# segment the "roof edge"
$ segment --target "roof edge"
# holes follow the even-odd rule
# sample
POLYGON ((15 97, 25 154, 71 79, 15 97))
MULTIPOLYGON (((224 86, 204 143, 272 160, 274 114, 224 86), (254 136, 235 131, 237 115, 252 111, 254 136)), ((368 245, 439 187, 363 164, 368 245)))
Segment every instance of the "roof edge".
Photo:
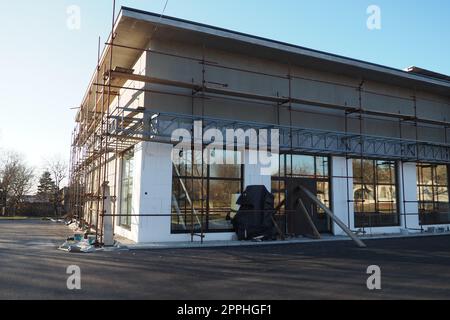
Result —
MULTIPOLYGON (((194 31, 207 33, 208 29, 212 31, 220 32, 224 35, 228 34, 229 39, 232 35, 240 37, 236 40, 280 50, 283 51, 301 55, 308 55, 318 59, 327 60, 334 63, 350 65, 369 70, 397 76, 434 85, 450 88, 450 81, 421 74, 416 74, 400 69, 379 64, 357 59, 305 47, 289 43, 253 35, 215 26, 170 16, 157 14, 156 13, 124 6, 120 10, 124 12, 128 11, 132 13, 140 14, 161 20, 157 21, 152 20, 153 23, 157 23, 164 24, 163 20, 189 25, 197 27, 194 31), (200 27, 205 30, 199 30, 200 27)), ((214 34, 219 37, 222 35, 214 34)))

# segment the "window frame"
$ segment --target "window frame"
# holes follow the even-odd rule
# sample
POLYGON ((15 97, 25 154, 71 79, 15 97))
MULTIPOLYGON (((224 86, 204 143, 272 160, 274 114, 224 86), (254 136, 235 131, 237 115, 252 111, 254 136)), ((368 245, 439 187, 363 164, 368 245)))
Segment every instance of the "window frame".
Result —
MULTIPOLYGON (((397 227, 401 226, 400 202, 399 193, 400 188, 399 181, 399 176, 398 163, 396 160, 392 160, 376 158, 365 158, 361 160, 360 158, 352 158, 352 172, 353 182, 352 186, 353 192, 353 204, 354 226, 356 228, 376 228, 397 227), (364 187, 369 186, 373 188, 373 197, 375 209, 374 211, 358 211, 356 210, 358 206, 364 205, 364 202, 355 200, 355 192, 354 188, 358 186, 364 187), (360 177, 355 177, 355 161, 361 162, 364 161, 370 161, 372 164, 372 180, 369 184, 364 180, 364 176, 360 177), (390 179, 394 178, 394 183, 379 182, 378 162, 387 162, 393 165, 394 172, 390 177, 390 179), (375 216, 375 220, 388 214, 380 210, 380 203, 389 203, 393 204, 393 210, 389 214, 396 218, 396 223, 381 223, 377 221, 373 224, 371 216, 375 216), (379 189, 382 187, 395 187, 395 203, 392 201, 379 201, 379 189), (359 220, 364 220, 361 222, 357 221, 359 220)), ((361 166, 360 171, 364 170, 364 166, 361 166)))
MULTIPOLYGON (((332 159, 331 156, 325 155, 294 152, 280 152, 279 156, 278 171, 276 174, 272 174, 271 181, 272 191, 270 192, 274 195, 276 208, 281 202, 282 198, 287 199, 286 188, 286 184, 288 179, 296 178, 300 179, 304 178, 309 179, 314 179, 317 184, 324 183, 328 183, 328 189, 327 196, 328 200, 326 204, 330 210, 333 210, 332 194, 332 174, 331 172, 332 168, 331 163, 332 159), (307 174, 303 175, 293 174, 293 156, 298 156, 313 157, 314 161, 314 175, 309 175, 307 174), (327 160, 326 171, 325 175, 318 174, 318 158, 323 158, 327 160), (277 186, 276 193, 273 187, 275 183, 277 186), (290 157, 291 162, 290 166, 287 165, 290 157), (285 187, 280 188, 281 184, 285 187), (281 158, 283 159, 283 163, 281 162, 281 158), (285 171, 282 175, 281 171, 285 171)), ((284 204, 276 214, 277 217, 286 217, 286 204, 284 204)), ((327 216, 330 232, 332 232, 333 223, 327 216)), ((287 232, 288 228, 287 219, 284 222, 284 231, 287 232)), ((318 212, 321 210, 318 207, 318 212)))
MULTIPOLYGON (((211 177, 211 165, 205 164, 195 166, 201 166, 204 176, 203 178, 201 172, 200 175, 194 175, 192 171, 189 176, 186 169, 181 172, 179 178, 174 171, 172 177, 172 188, 171 193, 174 194, 174 179, 182 179, 185 185, 187 181, 199 181, 204 180, 204 186, 206 189, 206 195, 202 194, 203 210, 204 219, 203 232, 206 233, 224 233, 235 232, 232 226, 227 229, 210 229, 210 219, 211 215, 210 200, 210 181, 228 181, 239 182, 240 193, 242 193, 244 189, 244 176, 245 164, 234 165, 239 166, 240 170, 239 177, 216 177, 218 176, 211 177)), ((186 224, 187 230, 178 230, 174 229, 174 224, 172 218, 179 216, 174 210, 171 204, 171 219, 170 223, 171 227, 171 234, 184 234, 191 233, 190 224, 186 224)), ((181 213, 184 211, 183 217, 187 217, 191 215, 190 210, 192 209, 185 206, 185 208, 180 208, 181 213)), ((172 164, 180 170, 180 165, 172 164)), ((194 232, 199 232, 200 230, 194 228, 194 232)), ((184 163, 185 168, 189 166, 187 163, 184 163)), ((229 150, 224 149, 224 154, 229 150)), ((191 168, 195 167, 191 164, 190 164, 191 168)), ((195 155, 191 155, 193 159, 195 155)), ((192 153, 195 150, 191 150, 192 153)), ((225 162, 223 165, 227 165, 225 162)), ((201 211, 199 215, 202 215, 201 211)))
POLYGON ((440 212, 439 208, 439 204, 446 204, 448 209, 450 206, 450 192, 449 188, 450 184, 450 168, 448 164, 437 164, 422 162, 416 164, 417 171, 417 198, 419 221, 419 225, 423 226, 438 225, 445 225, 450 224, 450 215, 447 211, 447 221, 440 221, 440 215, 444 212, 440 212), (439 184, 436 177, 437 175, 436 169, 441 166, 446 168, 446 180, 445 178, 446 185, 439 184), (436 190, 440 188, 447 188, 447 201, 436 201, 436 190), (426 184, 423 178, 423 168, 430 165, 431 169, 431 184, 426 184), (429 188, 431 187, 432 193, 432 200, 422 200, 422 194, 421 190, 426 187, 429 188), (439 221, 432 220, 431 222, 424 221, 426 220, 425 215, 437 215, 439 221), (422 209, 422 206, 430 205, 430 203, 434 209, 430 210, 422 209))
POLYGON ((122 153, 121 158, 121 168, 120 191, 120 200, 118 226, 119 226, 125 229, 131 230, 132 221, 131 217, 132 213, 132 207, 133 196, 132 192, 134 183, 134 173, 135 169, 134 164, 135 158, 134 149, 129 149, 122 153), (124 194, 125 180, 127 183, 126 188, 127 192, 126 207, 126 212, 123 211, 124 203, 124 194), (130 163, 132 170, 128 169, 126 178, 124 177, 125 171, 124 173, 125 167, 127 162, 130 163), (129 204, 129 200, 131 203, 131 211, 128 213, 129 204), (130 191, 131 187, 131 197, 129 197, 130 191), (131 186, 130 183, 130 178, 131 180, 131 186), (123 221, 126 219, 126 222, 123 221))

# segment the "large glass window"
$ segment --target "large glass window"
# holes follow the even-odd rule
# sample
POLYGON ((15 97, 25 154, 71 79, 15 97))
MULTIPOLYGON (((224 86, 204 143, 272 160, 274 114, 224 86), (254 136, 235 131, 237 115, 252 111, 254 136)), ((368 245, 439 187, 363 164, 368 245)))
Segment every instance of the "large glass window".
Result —
POLYGON ((134 155, 133 151, 129 151, 124 154, 122 160, 122 166, 121 189, 121 196, 120 211, 119 224, 124 227, 131 227, 132 201, 133 182, 134 160, 134 155))
POLYGON ((445 224, 450 223, 449 202, 448 177, 448 167, 445 165, 437 165, 421 163, 417 165, 417 174, 418 180, 417 185, 419 214, 420 225, 445 224))
POLYGON ((396 163, 392 161, 376 160, 367 160, 355 159, 353 162, 353 176, 354 180, 353 187, 354 200, 355 222, 355 227, 359 228, 366 227, 399 226, 399 218, 397 201, 396 170, 396 163))
POLYGON ((173 176, 172 203, 172 232, 189 232, 192 230, 199 232, 203 227, 203 232, 227 232, 233 230, 230 219, 232 201, 236 201, 236 195, 242 193, 243 183, 243 174, 242 165, 238 164, 226 164, 226 157, 234 156, 236 158, 241 155, 237 152, 230 156, 230 151, 215 150, 214 153, 215 158, 222 158, 224 164, 220 164, 202 165, 202 155, 188 150, 182 152, 182 158, 179 164, 174 165, 173 176))
MULTIPOLYGON (((278 162, 273 161, 272 166, 272 193, 275 198, 275 206, 278 210, 276 218, 279 225, 282 230, 287 230, 286 206, 284 202, 286 198, 286 180, 292 178, 299 178, 314 179, 317 186, 317 197, 328 207, 330 207, 330 191, 329 168, 329 158, 320 156, 281 154, 278 162)), ((325 213, 321 208, 317 208, 318 218, 324 220, 328 219, 325 213)))

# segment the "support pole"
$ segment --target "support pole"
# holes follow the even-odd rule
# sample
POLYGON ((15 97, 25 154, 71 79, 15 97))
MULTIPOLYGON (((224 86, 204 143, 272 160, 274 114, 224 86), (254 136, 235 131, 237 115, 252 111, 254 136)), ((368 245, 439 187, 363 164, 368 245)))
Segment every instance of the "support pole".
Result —
POLYGON ((333 212, 322 203, 317 197, 312 194, 309 190, 302 186, 300 186, 301 190, 317 205, 322 209, 323 209, 328 216, 357 244, 358 247, 362 248, 366 248, 367 246, 348 228, 340 219, 335 216, 333 212))
POLYGON ((103 202, 104 208, 104 212, 102 220, 103 220, 103 242, 105 246, 114 246, 113 224, 113 220, 111 199, 110 188, 107 181, 103 185, 103 189, 104 197, 103 202))
POLYGON ((315 239, 321 239, 321 236, 310 216, 308 212, 304 203, 300 197, 298 200, 298 207, 299 211, 303 214, 311 228, 312 232, 312 238, 315 239))

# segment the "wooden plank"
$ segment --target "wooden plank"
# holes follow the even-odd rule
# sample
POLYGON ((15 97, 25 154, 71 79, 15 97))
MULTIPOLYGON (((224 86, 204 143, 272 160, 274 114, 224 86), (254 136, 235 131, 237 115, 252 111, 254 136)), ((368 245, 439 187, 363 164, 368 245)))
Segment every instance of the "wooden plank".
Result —
POLYGON ((225 89, 218 88, 206 87, 205 92, 216 94, 224 95, 228 95, 236 97, 241 97, 241 98, 258 100, 269 101, 279 103, 284 103, 289 100, 285 98, 273 96, 268 96, 250 93, 240 91, 236 91, 225 89))
POLYGON ((356 243, 358 247, 362 248, 366 248, 367 246, 348 228, 340 219, 335 216, 333 212, 322 203, 317 197, 312 194, 309 190, 302 186, 300 186, 301 190, 315 203, 321 208, 325 211, 325 212, 343 231, 356 243))
POLYGON ((271 215, 271 219, 274 225, 282 240, 285 240, 284 234, 279 227, 276 221, 275 220, 273 215, 271 215))
POLYGON ((137 81, 142 82, 151 83, 184 88, 200 91, 205 90, 205 92, 223 95, 227 95, 249 99, 262 100, 275 102, 279 103, 283 103, 287 101, 287 98, 278 97, 274 96, 268 96, 250 93, 246 92, 229 90, 225 89, 203 86, 191 83, 171 80, 164 79, 140 75, 124 73, 123 72, 111 71, 110 74, 111 78, 119 78, 137 81))
POLYGON ((190 89, 195 90, 201 90, 201 86, 196 85, 191 83, 170 80, 140 75, 134 74, 122 73, 124 72, 110 71, 110 78, 120 78, 124 79, 137 81, 141 82, 158 84, 178 87, 190 89))
MULTIPOLYGON (((295 211, 298 212, 299 212, 304 215, 304 217, 308 223, 311 228, 313 235, 312 233, 312 238, 315 239, 321 239, 321 236, 314 223, 305 206, 301 198, 298 198, 298 210, 295 211)), ((304 236, 309 236, 305 234, 304 236)))

